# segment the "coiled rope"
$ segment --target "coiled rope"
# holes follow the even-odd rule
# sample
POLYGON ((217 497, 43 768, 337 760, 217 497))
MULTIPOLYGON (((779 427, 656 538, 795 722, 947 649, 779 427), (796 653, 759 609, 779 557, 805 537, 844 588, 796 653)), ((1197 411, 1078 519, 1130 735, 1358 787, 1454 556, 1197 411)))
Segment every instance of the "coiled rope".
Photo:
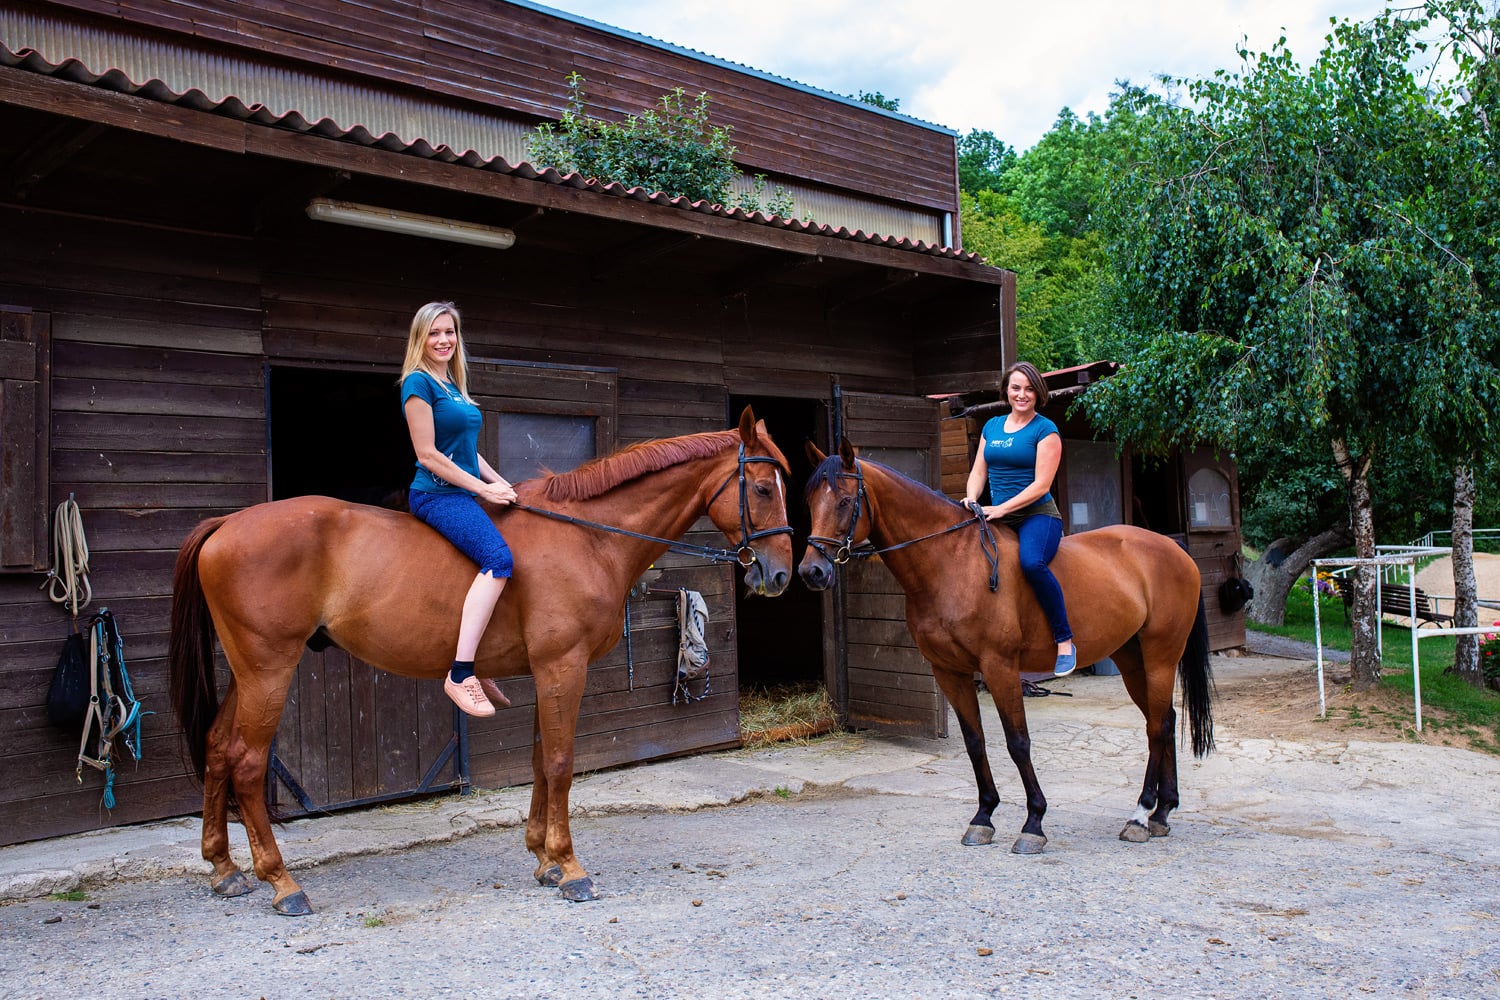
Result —
POLYGON ((53 528, 54 540, 54 565, 39 589, 45 588, 50 601, 67 606, 76 622, 79 609, 87 606, 93 597, 88 577, 88 548, 79 507, 72 493, 56 509, 53 528))

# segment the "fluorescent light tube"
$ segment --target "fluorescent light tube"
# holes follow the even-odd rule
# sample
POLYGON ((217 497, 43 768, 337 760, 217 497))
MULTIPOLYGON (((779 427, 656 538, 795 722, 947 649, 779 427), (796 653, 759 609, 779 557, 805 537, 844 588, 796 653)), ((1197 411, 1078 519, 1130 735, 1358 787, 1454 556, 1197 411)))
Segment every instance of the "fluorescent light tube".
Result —
POLYGON ((513 230, 345 201, 317 198, 309 202, 306 211, 311 219, 371 229, 506 250, 515 244, 515 235, 513 230))

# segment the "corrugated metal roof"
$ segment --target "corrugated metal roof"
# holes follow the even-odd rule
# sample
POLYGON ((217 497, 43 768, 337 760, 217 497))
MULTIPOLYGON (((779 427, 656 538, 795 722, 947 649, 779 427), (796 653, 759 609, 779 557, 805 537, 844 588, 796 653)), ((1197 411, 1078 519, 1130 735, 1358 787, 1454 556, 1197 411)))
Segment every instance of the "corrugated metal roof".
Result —
POLYGON ((981 264, 979 255, 940 245, 939 222, 929 215, 788 186, 799 207, 814 214, 807 220, 754 213, 719 205, 532 166, 525 161, 530 124, 360 84, 345 77, 284 68, 111 28, 100 28, 0 5, 0 64, 242 120, 578 189, 799 232, 981 264), (871 225, 875 220, 912 235, 883 235, 871 225), (836 222, 845 211, 860 220, 854 229, 836 222), (821 209, 827 222, 816 221, 821 209))
POLYGON ((825 99, 834 101, 887 117, 907 122, 937 132, 953 136, 960 135, 954 129, 873 105, 851 96, 838 94, 701 51, 626 29, 620 28, 579 15, 526 0, 507 0, 507 2, 618 37, 631 39, 642 44, 683 55, 700 62, 710 63, 825 99))

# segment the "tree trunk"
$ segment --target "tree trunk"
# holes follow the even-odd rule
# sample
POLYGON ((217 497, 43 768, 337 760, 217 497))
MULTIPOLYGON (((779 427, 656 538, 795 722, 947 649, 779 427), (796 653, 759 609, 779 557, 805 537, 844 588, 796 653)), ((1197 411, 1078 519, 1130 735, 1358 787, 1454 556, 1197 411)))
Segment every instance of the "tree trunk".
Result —
MULTIPOLYGON (((1350 612, 1352 636, 1350 665, 1354 691, 1364 691, 1376 685, 1380 679, 1381 665, 1376 624, 1379 613, 1379 569, 1373 565, 1361 565, 1356 568, 1354 598, 1350 612)), ((1344 440, 1336 437, 1331 443, 1335 460, 1347 482, 1350 524, 1357 559, 1373 559, 1376 555, 1376 546, 1372 498, 1368 479, 1375 446, 1368 444, 1363 454, 1352 457, 1344 440)))
MULTIPOLYGON (((1284 625, 1286 600, 1290 590, 1297 580, 1304 576, 1312 562, 1349 545, 1352 539, 1348 524, 1324 530, 1314 537, 1303 541, 1275 567, 1268 565, 1263 558, 1245 565, 1245 574, 1255 591, 1255 596, 1247 608, 1247 621, 1265 625, 1284 625)), ((1267 548, 1267 552, 1285 548, 1290 539, 1281 539, 1267 548)))
MULTIPOLYGON (((1461 463, 1455 467, 1452 527, 1452 564, 1455 591, 1455 626, 1461 628, 1478 626, 1477 583, 1473 555, 1473 510, 1476 488, 1472 465, 1461 463)), ((1479 635, 1458 635, 1456 641, 1454 672, 1471 685, 1483 688, 1485 683, 1478 655, 1479 635)))

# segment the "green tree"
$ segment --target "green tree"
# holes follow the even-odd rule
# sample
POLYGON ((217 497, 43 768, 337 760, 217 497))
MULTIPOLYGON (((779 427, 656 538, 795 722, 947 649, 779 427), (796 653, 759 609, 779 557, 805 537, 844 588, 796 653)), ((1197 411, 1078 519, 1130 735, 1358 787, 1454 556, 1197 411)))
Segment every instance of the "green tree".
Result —
POLYGON ((961 220, 966 248, 1017 273, 1017 348, 1020 356, 1046 370, 1071 366, 1088 361, 1082 335, 1100 322, 1099 315, 1104 306, 1103 286, 1106 270, 1098 237, 1091 235, 1077 238, 1049 233, 1041 223, 1023 219, 1015 199, 992 191, 982 191, 977 198, 964 194, 961 200, 961 220))
MULTIPOLYGON (((1474 221, 1445 191, 1474 150, 1458 140, 1449 85, 1425 77, 1419 62, 1426 19, 1389 13, 1363 25, 1338 22, 1318 60, 1304 72, 1281 41, 1266 54, 1241 51, 1242 67, 1184 83, 1189 100, 1183 107, 1161 98, 1138 102, 1138 160, 1101 206, 1117 275, 1113 302, 1122 372, 1083 397, 1096 419, 1148 449, 1208 439, 1252 456, 1309 438, 1320 443, 1343 478, 1355 551, 1364 558, 1376 554, 1372 474, 1417 427, 1434 422, 1424 410, 1462 404, 1461 436, 1469 439, 1500 400, 1494 373, 1494 335, 1471 262, 1453 242, 1453 224, 1474 221)), ((1356 590, 1353 665, 1356 687, 1368 687, 1380 676, 1373 624, 1377 594, 1373 572, 1361 570, 1356 590)))
POLYGON ((1013 148, 997 138, 991 131, 971 130, 968 134, 960 138, 957 144, 958 178, 961 191, 976 198, 984 191, 1001 191, 1003 175, 1016 163, 1017 156, 1013 148))
POLYGON ((1141 89, 1122 83, 1112 98, 1108 112, 1102 117, 1092 113, 1082 120, 1068 108, 1062 109, 1049 132, 1007 169, 998 189, 1016 198, 1025 219, 1043 224, 1050 233, 1078 237, 1096 229, 1095 213, 1105 203, 1118 172, 1132 160, 1136 139, 1136 106, 1146 97, 1141 89))
POLYGON ((869 105, 893 112, 900 112, 900 98, 889 98, 879 91, 871 92, 861 91, 857 96, 857 100, 869 105))

